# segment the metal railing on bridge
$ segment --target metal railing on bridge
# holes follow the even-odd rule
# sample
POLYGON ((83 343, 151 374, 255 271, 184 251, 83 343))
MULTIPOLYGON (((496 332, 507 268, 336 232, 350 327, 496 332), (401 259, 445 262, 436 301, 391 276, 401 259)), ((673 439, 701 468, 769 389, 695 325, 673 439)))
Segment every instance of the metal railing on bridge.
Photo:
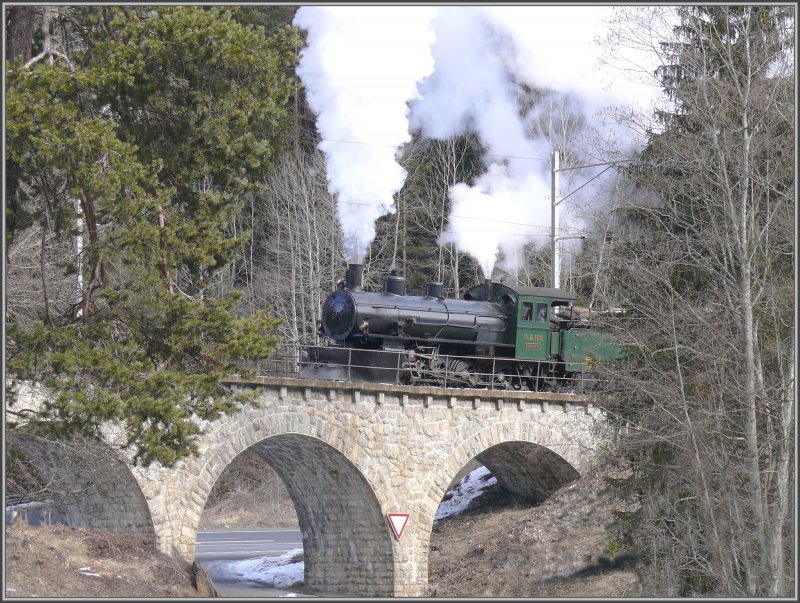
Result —
MULTIPOLYGON (((403 361, 404 355, 393 351, 344 348, 326 348, 338 350, 346 355, 346 362, 325 362, 324 366, 339 374, 332 380, 349 381, 369 380, 385 383, 397 383, 405 385, 434 386, 498 390, 531 389, 537 376, 532 375, 509 374, 508 367, 518 365, 519 361, 499 357, 489 358, 478 356, 440 356, 444 360, 435 374, 428 368, 409 365, 403 361), (368 364, 354 360, 354 352, 363 359, 365 351, 371 356, 385 355, 391 357, 392 365, 378 359, 368 364), (362 373, 375 370, 386 378, 363 379, 362 373), (484 367, 481 371, 466 369, 467 364, 484 367)), ((323 364, 310 359, 308 350, 319 346, 301 346, 294 349, 278 349, 267 359, 259 361, 243 361, 240 366, 252 371, 258 376, 284 378, 303 378, 303 369, 323 364)), ((541 389, 565 392, 570 391, 582 393, 595 389, 600 380, 597 374, 581 372, 579 378, 551 377, 540 380, 537 386, 541 389)), ((550 367, 557 368, 558 362, 549 360, 550 367)))

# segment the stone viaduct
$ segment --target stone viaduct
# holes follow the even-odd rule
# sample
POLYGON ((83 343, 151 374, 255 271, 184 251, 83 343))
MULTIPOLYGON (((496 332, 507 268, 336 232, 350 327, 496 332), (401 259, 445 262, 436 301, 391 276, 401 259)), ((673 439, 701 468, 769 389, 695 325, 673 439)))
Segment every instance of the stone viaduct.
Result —
POLYGON ((192 560, 201 514, 213 486, 225 468, 241 453, 251 448, 275 469, 286 485, 296 509, 302 533, 307 586, 332 595, 381 597, 425 595, 428 576, 428 551, 435 513, 453 477, 473 458, 485 465, 507 489, 518 495, 539 500, 586 471, 610 435, 599 410, 585 398, 569 394, 429 388, 260 377, 245 381, 232 377, 230 387, 258 390, 258 404, 212 423, 205 423, 197 454, 170 467, 134 467, 107 451, 70 445, 44 446, 32 440, 14 440, 14 446, 32 459, 52 482, 68 493, 57 504, 73 525, 87 525, 118 531, 139 532, 151 537, 160 550, 185 561, 192 560), (410 517, 400 539, 396 539, 386 515, 406 512, 410 517))

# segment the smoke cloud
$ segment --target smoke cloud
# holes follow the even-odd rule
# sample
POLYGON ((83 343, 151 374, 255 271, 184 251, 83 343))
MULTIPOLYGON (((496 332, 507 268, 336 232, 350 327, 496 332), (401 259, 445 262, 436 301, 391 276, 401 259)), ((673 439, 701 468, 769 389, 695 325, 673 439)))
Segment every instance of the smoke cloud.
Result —
POLYGON ((519 95, 521 83, 576 99, 571 108, 590 122, 605 104, 631 103, 634 98, 646 104, 653 95, 618 79, 612 89, 598 71, 593 41, 603 20, 611 16, 611 8, 594 6, 442 7, 302 7, 294 22, 308 31, 308 47, 304 50, 298 70, 314 110, 328 164, 329 190, 336 195, 349 259, 361 259, 375 234, 375 219, 394 210, 393 194, 401 189, 407 173, 396 163, 396 147, 410 140, 409 129, 425 137, 441 139, 468 132, 476 134, 486 148, 485 173, 470 186, 463 182, 451 187, 452 212, 439 243, 451 243, 476 258, 489 278, 500 254, 507 269, 514 270, 520 264, 522 247, 528 242, 546 243, 550 228, 550 155, 555 143, 538 133, 520 116, 519 95))
POLYGON ((533 240, 542 234, 542 227, 535 225, 545 219, 532 211, 537 208, 549 208, 549 189, 540 176, 534 173, 519 177, 512 177, 504 165, 493 163, 472 187, 462 183, 452 186, 449 192, 452 203, 452 209, 447 228, 439 240, 443 244, 454 242, 459 250, 468 253, 478 260, 487 278, 491 275, 499 252, 504 254, 504 266, 511 270, 515 270, 522 265, 522 251, 524 243, 533 240))
POLYGON ((423 97, 412 103, 411 125, 429 138, 446 138, 470 130, 478 136, 488 151, 484 161, 488 171, 471 186, 459 183, 450 190, 452 205, 451 215, 439 243, 454 243, 459 250, 468 253, 477 259, 486 277, 490 277, 499 252, 504 252, 507 267, 514 269, 520 264, 522 246, 549 223, 549 162, 549 142, 532 138, 520 114, 518 104, 518 85, 513 68, 520 49, 508 31, 492 22, 481 7, 441 7, 435 23, 436 43, 433 49, 436 71, 419 86, 423 97))
POLYGON ((317 128, 323 140, 319 146, 326 156, 329 190, 337 199, 337 211, 343 230, 345 251, 349 261, 360 263, 375 235, 375 222, 378 217, 394 211, 393 195, 405 184, 406 172, 396 161, 397 148, 410 140, 407 114, 409 101, 418 97, 417 84, 434 70, 430 48, 434 41, 431 23, 436 13, 434 7, 300 7, 293 22, 308 32, 307 46, 302 52, 297 72, 304 84, 309 104, 317 115, 317 128))

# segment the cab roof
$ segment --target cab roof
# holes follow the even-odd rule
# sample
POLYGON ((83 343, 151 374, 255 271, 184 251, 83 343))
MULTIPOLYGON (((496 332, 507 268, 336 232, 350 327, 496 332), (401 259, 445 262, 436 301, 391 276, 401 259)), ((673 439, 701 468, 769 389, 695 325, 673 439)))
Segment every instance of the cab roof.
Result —
MULTIPOLYGON (((554 288, 521 286, 502 283, 492 283, 492 296, 495 300, 499 299, 504 295, 508 295, 515 299, 519 296, 530 296, 552 298, 572 302, 577 300, 577 295, 565 290, 554 288)), ((486 301, 486 292, 484 283, 473 287, 464 294, 464 299, 478 301, 486 301)))

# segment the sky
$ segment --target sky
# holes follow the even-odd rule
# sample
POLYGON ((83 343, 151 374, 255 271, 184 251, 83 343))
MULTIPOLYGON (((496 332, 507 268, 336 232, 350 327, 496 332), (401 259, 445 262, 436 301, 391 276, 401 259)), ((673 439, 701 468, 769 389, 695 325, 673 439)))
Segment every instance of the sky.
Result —
MULTIPOLYGON (((617 69, 601 63, 604 51, 599 44, 609 33, 609 22, 614 18, 616 6, 593 5, 579 6, 560 5, 552 6, 488 6, 483 9, 510 31, 519 45, 520 63, 517 67, 527 80, 541 82, 561 91, 573 94, 587 103, 592 111, 606 104, 633 105, 646 109, 650 103, 660 98, 660 90, 652 81, 648 83, 626 77, 617 69)), ((625 54, 631 64, 639 65, 642 70, 649 73, 656 67, 656 58, 638 49, 627 48, 625 54)))
MULTIPOLYGON (((223 577, 227 579, 245 581, 261 584, 266 587, 278 589, 287 589, 296 583, 304 580, 304 561, 292 561, 296 556, 303 554, 303 549, 299 548, 287 552, 279 556, 258 557, 234 562, 211 561, 204 564, 212 567, 216 579, 223 577)), ((447 517, 456 516, 465 511, 473 500, 498 480, 482 465, 460 480, 450 491, 453 495, 440 504, 435 517, 435 522, 447 517)), ((282 596, 292 596, 291 592, 282 596)))
MULTIPOLYGON (((293 22, 307 32, 307 46, 302 50, 297 73, 303 82, 322 140, 320 147, 326 157, 330 193, 336 197, 348 261, 361 264, 375 235, 375 219, 395 211, 394 198, 408 176, 398 161, 398 152, 416 131, 424 138, 443 139, 468 132, 477 134, 486 150, 483 174, 473 183, 456 183, 449 192, 453 207, 440 243, 452 243, 478 260, 488 278, 501 255, 511 271, 520 265, 522 245, 542 236, 542 227, 550 223, 550 156, 559 141, 535 131, 530 121, 542 113, 541 106, 525 119, 518 112, 518 94, 522 84, 560 95, 564 112, 584 118, 593 138, 611 137, 630 149, 641 143, 630 132, 611 124, 602 111, 610 107, 634 108, 647 114, 660 94, 651 77, 656 66, 654 53, 646 51, 657 43, 646 30, 625 53, 619 52, 626 44, 614 44, 614 67, 607 66, 608 47, 602 45, 618 7, 590 5, 560 6, 301 6, 293 22), (494 218, 502 214, 505 225, 494 218)), ((652 22, 650 9, 637 7, 645 24, 652 22)), ((578 227, 570 217, 561 220, 565 230, 578 227)))

